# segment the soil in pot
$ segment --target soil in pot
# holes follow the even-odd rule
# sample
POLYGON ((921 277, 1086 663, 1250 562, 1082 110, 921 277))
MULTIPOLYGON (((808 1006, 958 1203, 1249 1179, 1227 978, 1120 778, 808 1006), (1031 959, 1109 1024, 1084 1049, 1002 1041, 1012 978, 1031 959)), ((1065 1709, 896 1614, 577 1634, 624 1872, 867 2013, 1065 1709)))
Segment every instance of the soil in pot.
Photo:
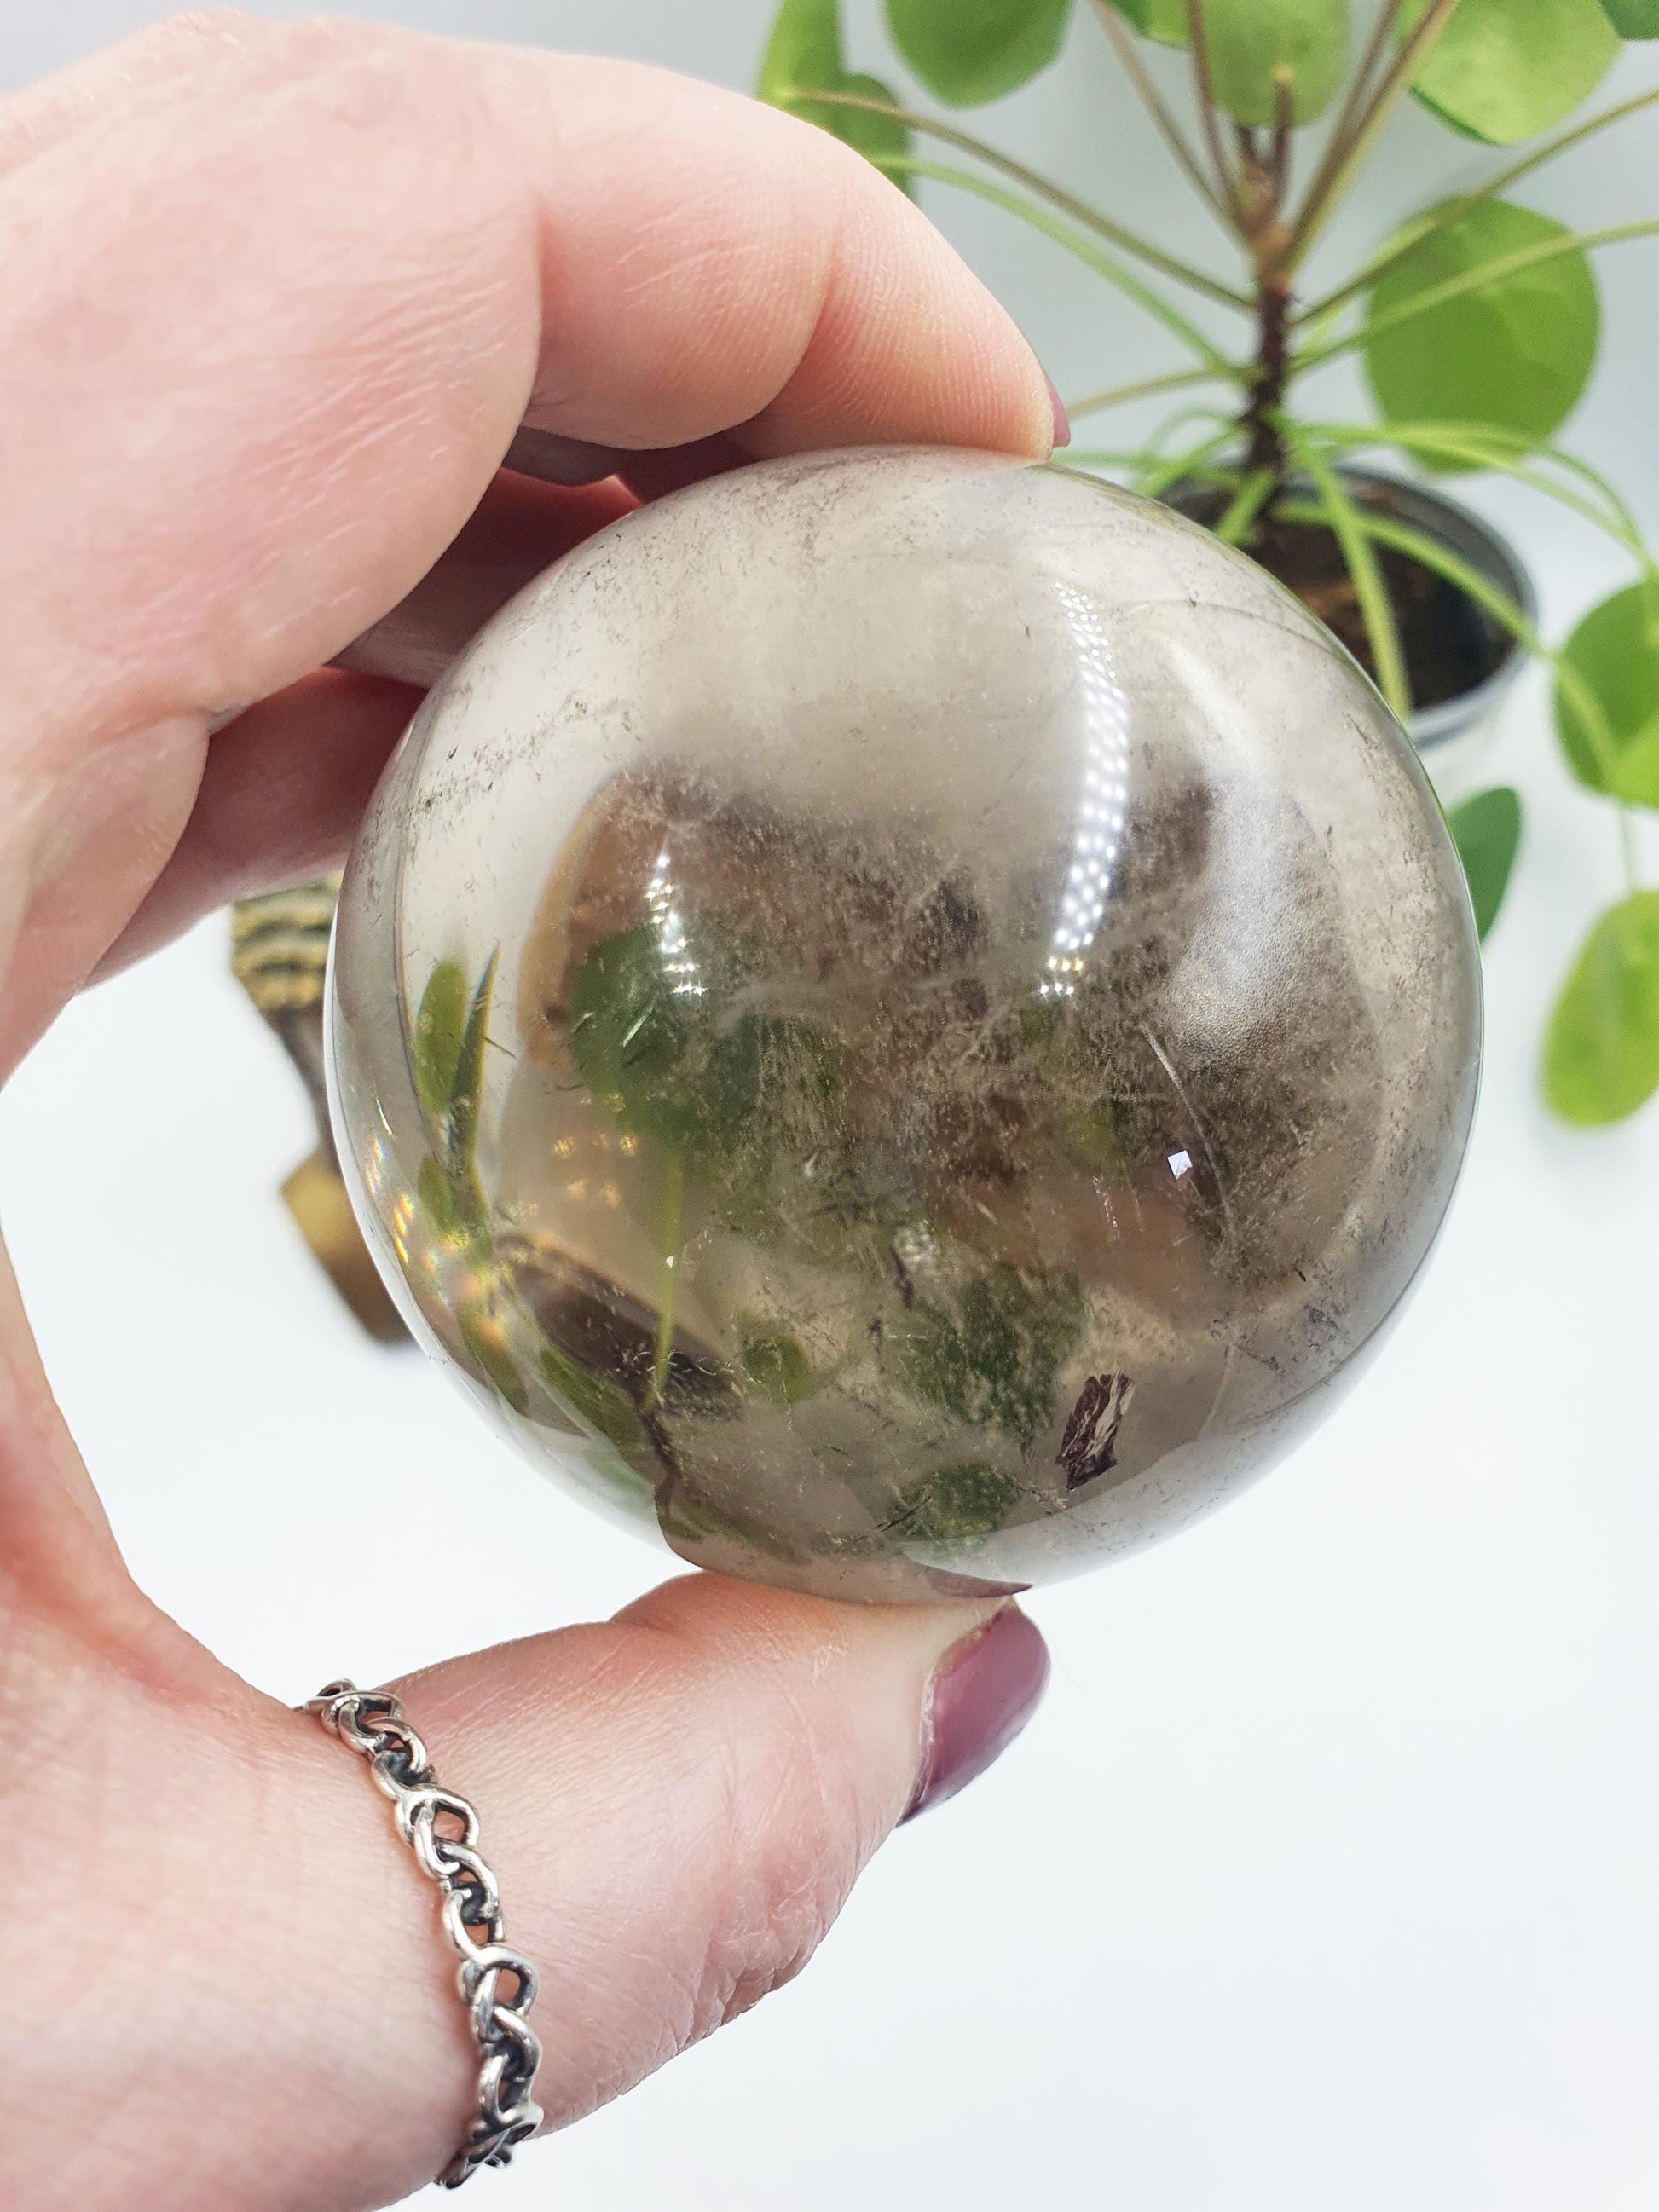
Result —
MULTIPOLYGON (((1442 576, 1390 547, 1377 547, 1377 561, 1395 617, 1413 702, 1421 710, 1466 695, 1495 674, 1511 648, 1508 635, 1486 611, 1442 576)), ((1328 627, 1375 681, 1376 665, 1354 587, 1334 533, 1322 526, 1264 518, 1243 548, 1328 627)), ((1227 494, 1194 490, 1180 498, 1181 510, 1206 525, 1213 525, 1227 505, 1227 494)))

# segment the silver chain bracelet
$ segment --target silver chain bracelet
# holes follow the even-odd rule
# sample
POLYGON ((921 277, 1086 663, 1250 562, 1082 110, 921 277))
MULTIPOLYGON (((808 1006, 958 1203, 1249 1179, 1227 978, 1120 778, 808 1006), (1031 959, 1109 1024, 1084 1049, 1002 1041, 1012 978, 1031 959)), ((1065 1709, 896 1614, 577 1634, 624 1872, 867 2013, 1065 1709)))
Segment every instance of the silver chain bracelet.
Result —
POLYGON ((537 2132, 544 2117, 532 2094, 543 2050, 526 2016, 536 1994, 537 1975, 530 1962, 505 1944, 496 1880, 477 1850, 480 1821, 470 1802, 436 1784, 425 1745, 406 1722, 399 1699, 383 1691, 363 1691, 343 1679, 329 1684, 307 1705, 328 1730, 367 1759, 374 1783, 392 1803, 397 1827, 423 1871, 441 1889, 443 1928, 460 1962, 457 1982, 480 2056, 477 2114, 454 2156, 436 2179, 440 2186, 456 2189, 483 2165, 507 2166, 514 2147, 537 2132), (440 1833, 440 1820, 459 1829, 457 1833, 440 1833))

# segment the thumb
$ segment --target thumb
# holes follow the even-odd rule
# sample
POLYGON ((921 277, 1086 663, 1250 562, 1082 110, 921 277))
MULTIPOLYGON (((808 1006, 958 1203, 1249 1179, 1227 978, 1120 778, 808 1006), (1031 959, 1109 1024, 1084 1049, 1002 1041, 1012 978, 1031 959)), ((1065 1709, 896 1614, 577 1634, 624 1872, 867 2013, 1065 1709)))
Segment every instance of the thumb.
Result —
MULTIPOLYGON (((1046 1681, 1048 1658, 1037 1631, 1012 1606, 848 1607, 701 1575, 666 1584, 606 1625, 576 1627, 460 1658, 394 1686, 444 1787, 471 1799, 480 1817, 480 1853, 498 1876, 507 1942, 538 1969, 533 2016, 545 2053, 534 2094, 555 2128, 589 2112, 794 1975, 811 1955, 871 1853, 906 1811, 940 1801, 989 1763, 1030 1717, 1046 1681)), ((472 2113, 477 2065, 432 1886, 420 1874, 360 1759, 304 1716, 267 1709, 270 1759, 283 1769, 246 1794, 272 1832, 247 1838, 225 1873, 234 1895, 234 1958, 219 1960, 238 2002, 210 2054, 170 2054, 156 2087, 175 2106, 180 2056, 239 2081, 238 2187, 228 2197, 222 2144, 169 2146, 170 2206, 359 2208, 390 2203, 434 2176, 460 2142, 472 2113), (202 2160, 181 2187, 180 2148, 202 2160)))

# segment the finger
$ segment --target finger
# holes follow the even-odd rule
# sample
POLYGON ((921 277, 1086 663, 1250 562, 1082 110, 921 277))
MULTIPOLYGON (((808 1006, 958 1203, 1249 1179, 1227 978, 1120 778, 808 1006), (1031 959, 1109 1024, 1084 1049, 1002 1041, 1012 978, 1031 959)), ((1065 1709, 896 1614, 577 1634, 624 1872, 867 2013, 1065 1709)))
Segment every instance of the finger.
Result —
POLYGON ((5 297, 9 500, 30 555, 31 693, 49 706, 74 684, 78 722, 100 704, 171 712, 264 693, 328 658, 407 592, 474 507, 520 422, 599 443, 653 448, 738 428, 746 450, 912 436, 1045 451, 1050 426, 1045 384, 1023 340, 902 195, 827 134, 714 88, 623 65, 337 29, 334 59, 272 27, 265 86, 196 106, 191 132, 145 114, 40 156, 9 179, 0 208, 12 279, 5 297), (62 517, 64 485, 97 486, 102 557, 70 588, 39 556, 65 526, 85 553, 86 517, 62 517), (60 649, 71 641, 88 658, 66 669, 60 649))
MULTIPOLYGON (((144 27, 113 49, 103 51, 0 102, 0 179, 70 137, 95 129, 117 112, 124 121, 167 110, 176 130, 179 109, 210 98, 222 102, 242 84, 257 83, 267 64, 264 29, 257 19, 233 10, 192 11, 144 27)), ((629 450, 566 437, 526 425, 514 434, 502 466, 548 483, 569 487, 593 485, 617 473, 621 464, 635 458, 629 450)), ((697 461, 670 473, 674 483, 685 483, 750 458, 724 439, 718 460, 698 451, 697 461)), ((321 39, 323 52, 332 57, 338 35, 333 26, 312 24, 301 27, 299 35, 321 39)))
POLYGON ((231 717, 214 733, 192 809, 175 848, 141 906, 93 971, 99 981, 152 951, 228 901, 296 881, 340 865, 381 769, 427 688, 477 629, 523 586, 589 533, 630 508, 634 500, 617 482, 561 494, 517 477, 501 475, 454 541, 408 598, 337 658, 335 663, 231 717))
MULTIPOLYGON (((862 1866, 928 1775, 947 1788, 994 1756, 1040 1696, 1048 1662, 1036 1631, 1012 1609, 987 1629, 985 1607, 846 1607, 700 1576, 666 1586, 608 1625, 572 1629, 457 1661, 397 1686, 443 1784, 470 1798, 481 1817, 480 1852, 499 1879, 507 1939, 537 1966, 542 1983, 532 2017, 545 2047, 537 2095, 556 2128, 605 2101, 797 1972, 824 1933, 862 1866)), ((185 1746, 161 1765, 146 1800, 148 1851, 116 1878, 133 1891, 132 1941, 102 1981, 94 2041, 75 1983, 60 1988, 46 1942, 18 1990, 26 2006, 40 1974, 41 2096, 63 2064, 88 2093, 88 2054, 119 2074, 121 2094, 82 2157, 57 2172, 64 2202, 212 2205, 216 2212, 338 2212, 398 2199, 440 2170, 465 2133, 477 2069, 430 1886, 418 1872, 360 1760, 305 1717, 263 1708, 244 1720, 192 1701, 185 1746), (234 2080, 235 2155, 179 2084, 234 2080), (211 1956, 211 1973, 179 1973, 179 1961, 211 1956)))
MULTIPOLYGON (((0 177, 73 136, 94 129, 117 111, 125 120, 166 109, 177 130, 179 108, 210 98, 222 102, 241 82, 257 82, 266 64, 264 30, 257 19, 229 10, 204 10, 168 18, 0 103, 0 177)), ((570 487, 592 485, 623 471, 642 496, 696 481, 753 458, 726 436, 655 453, 603 446, 521 424, 504 456, 503 467, 551 484, 570 487)), ((323 52, 332 56, 337 27, 311 23, 300 27, 299 37, 321 38, 323 52)))
POLYGON ((213 738, 185 833, 131 921, 98 965, 99 980, 157 948, 228 902, 319 875, 343 863, 356 827, 387 758, 420 702, 421 691, 407 684, 355 674, 323 670, 246 710, 213 738))
POLYGON ((614 477, 579 489, 554 489, 517 474, 497 475, 474 513, 408 595, 336 656, 334 665, 426 687, 434 682, 465 644, 515 592, 574 546, 633 508, 636 499, 614 477))
POLYGON ((233 76, 249 68, 259 28, 254 19, 234 9, 204 9, 173 15, 0 100, 0 179, 68 140, 106 124, 112 112, 131 118, 222 92, 233 76))
POLYGON ((648 449, 729 434, 750 454, 811 445, 915 438, 1046 452, 1051 427, 1046 381, 1017 331, 905 198, 828 135, 730 94, 628 65, 459 46, 344 26, 269 27, 249 39, 258 58, 193 104, 84 129, 22 164, 0 189, 0 463, 10 524, 0 556, 0 634, 17 738, 5 764, 14 848, 3 856, 40 975, 12 1003, 51 1004, 85 973, 133 911, 144 873, 118 816, 99 828, 83 788, 96 750, 113 738, 149 757, 144 861, 155 867, 183 830, 203 758, 202 716, 228 702, 266 696, 331 658, 406 596, 471 513, 520 422, 592 443, 648 449), (82 865, 77 898, 58 898, 50 934, 35 927, 67 850, 82 865))

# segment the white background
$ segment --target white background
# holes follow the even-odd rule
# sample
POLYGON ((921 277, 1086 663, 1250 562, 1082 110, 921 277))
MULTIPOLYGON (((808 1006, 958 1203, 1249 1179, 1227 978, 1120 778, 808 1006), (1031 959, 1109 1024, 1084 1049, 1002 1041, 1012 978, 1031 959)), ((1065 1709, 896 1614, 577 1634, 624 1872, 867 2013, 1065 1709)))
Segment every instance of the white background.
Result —
MULTIPOLYGON (((1535 677, 1505 710, 1495 760, 1526 792, 1529 826, 1516 892, 1490 947, 1487 1087, 1465 1182, 1434 1267, 1387 1352, 1326 1429, 1251 1496, 1174 1545, 1030 1601, 1057 1656, 1049 1702, 1014 1753, 957 1804, 895 1839, 806 1978, 626 2100, 483 2185, 503 2204, 746 2212, 1121 2206, 1130 2212, 1648 2212, 1659 2172, 1659 1488, 1656 1425, 1659 1111, 1593 1138, 1551 1126, 1534 1098, 1540 1019, 1578 933, 1618 886, 1612 825, 1565 780, 1535 677)), ((0 1208, 50 1368, 138 1576, 190 1628, 262 1686, 295 1700, 342 1668, 374 1680, 459 1646, 609 1610, 655 1577, 651 1552, 586 1516, 496 1446, 434 1372, 358 1341, 312 1269, 273 1194, 311 1139, 274 1047, 228 981, 218 922, 71 1009, 0 1101, 0 1208), (456 1571, 456 1503, 497 1515, 509 1541, 498 1579, 456 1571)), ((1083 21, 1066 70, 1010 103, 991 132, 1191 248, 1206 246, 1083 21)), ((763 39, 765 0, 434 0, 374 11, 449 30, 635 52, 742 83, 763 39)), ((1163 365, 1161 343, 1043 245, 936 191, 932 203, 1073 391, 1163 365)), ((1571 436, 1659 523, 1652 387, 1654 250, 1604 260, 1607 354, 1571 436)), ((1644 118, 1575 155, 1522 196, 1584 223, 1659 212, 1659 127, 1644 118)), ((1413 112, 1335 241, 1366 244, 1407 208, 1491 165, 1413 112)), ((1554 514, 1477 488, 1533 559, 1553 629, 1621 578, 1610 555, 1554 514)), ((21 82, 148 19, 140 0, 64 0, 0 25, 0 82, 21 82)), ((856 58, 887 65, 861 8, 856 58)))

